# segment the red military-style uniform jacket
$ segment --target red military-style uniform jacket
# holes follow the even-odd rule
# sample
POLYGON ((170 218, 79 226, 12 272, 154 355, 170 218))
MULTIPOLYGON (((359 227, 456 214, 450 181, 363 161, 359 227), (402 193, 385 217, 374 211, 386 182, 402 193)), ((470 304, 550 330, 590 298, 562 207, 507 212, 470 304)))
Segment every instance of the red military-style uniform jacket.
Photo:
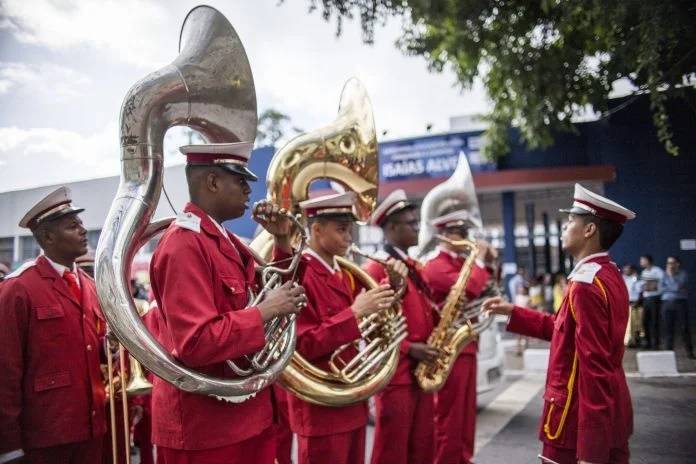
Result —
POLYGON ((0 454, 19 449, 33 449, 78 442, 98 438, 105 433, 105 392, 100 369, 100 339, 97 326, 102 326, 94 282, 83 271, 78 269, 82 301, 77 301, 62 278, 45 257, 41 256, 5 280, 0 287, 0 370, 2 377, 0 384, 0 454))
POLYGON ((510 331, 551 341, 550 356, 544 398, 545 402, 539 435, 542 442, 556 447, 577 450, 578 459, 596 463, 608 462, 610 449, 625 446, 633 429, 631 400, 622 365, 624 349, 624 337, 628 316, 628 298, 626 286, 618 269, 605 252, 587 258, 579 263, 569 277, 569 283, 560 310, 553 316, 520 307, 514 307, 508 326, 510 331))
MULTIPOLYGON (((155 251, 151 264, 151 283, 157 306, 158 339, 164 348, 184 364, 207 375, 230 378, 236 376, 224 361, 234 360, 262 349, 266 342, 261 314, 257 307, 247 307, 248 298, 247 287, 257 288, 255 277, 255 262, 248 248, 233 234, 224 234, 201 208, 189 203, 182 214, 168 228, 155 251)), ((209 396, 185 392, 156 377, 152 394, 153 443, 164 447, 182 450, 195 450, 215 448, 234 444, 258 435, 272 424, 273 410, 269 388, 259 391, 256 396, 238 404, 226 403, 209 396)))
MULTIPOLYGON (((397 369, 389 385, 407 385, 415 382, 412 373, 419 361, 408 356, 411 342, 426 343, 434 325, 434 307, 426 294, 413 282, 411 278, 407 278, 407 289, 402 298, 401 305, 404 316, 406 320, 408 333, 407 338, 401 342, 399 362, 397 369)), ((388 275, 383 265, 373 261, 367 261, 363 267, 377 282, 388 282, 388 275)), ((414 269, 414 271, 422 274, 420 269, 414 269)), ((413 267, 412 263, 409 267, 413 267)))
MULTIPOLYGON (((355 296, 362 288, 357 280, 353 280, 348 274, 341 271, 332 274, 317 258, 309 254, 305 254, 300 264, 300 272, 308 303, 297 316, 297 335, 296 350, 309 361, 320 368, 328 370, 328 362, 334 350, 343 345, 361 337, 357 321, 351 309, 355 296)), ((367 403, 363 402, 342 407, 327 407, 308 403, 288 393, 291 429, 296 433, 305 436, 318 436, 348 432, 367 425, 367 403)), ((347 358, 356 353, 349 348, 343 355, 347 358)))
MULTIPOLYGON (((425 264, 423 274, 432 291, 434 301, 440 306, 444 303, 450 291, 452 286, 457 280, 465 259, 452 253, 448 252, 444 250, 440 250, 439 254, 425 264)), ((483 291, 490 276, 490 272, 480 265, 475 263, 472 267, 465 291, 466 297, 470 300, 477 298, 483 291)), ((469 354, 474 355, 477 351, 478 342, 471 342, 462 350, 462 354, 469 354)))

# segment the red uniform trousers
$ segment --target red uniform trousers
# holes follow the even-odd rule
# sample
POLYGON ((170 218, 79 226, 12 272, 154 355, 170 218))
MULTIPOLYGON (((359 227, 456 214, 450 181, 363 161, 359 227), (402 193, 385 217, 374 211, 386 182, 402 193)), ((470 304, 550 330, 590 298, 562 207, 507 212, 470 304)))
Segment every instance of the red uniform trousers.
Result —
MULTIPOLYGON (((258 435, 243 441, 222 447, 199 450, 185 450, 175 449, 158 446, 157 451, 157 464, 195 464, 199 463, 212 464, 261 464, 273 464, 276 450, 273 427, 269 427, 258 435)), ((210 434, 214 434, 216 430, 210 430, 210 434)))
MULTIPOLYGON (((578 461, 576 449, 567 449, 555 447, 544 443, 542 454, 542 456, 551 460, 559 464, 576 464, 578 461)), ((629 462, 630 453, 627 444, 623 448, 611 448, 608 464, 628 464, 629 462)))
POLYGON ((371 460, 371 464, 428 463, 432 462, 433 450, 433 394, 423 392, 416 383, 404 385, 389 385, 375 397, 376 411, 375 437, 371 460))
POLYGON ((31 449, 25 450, 24 462, 28 464, 94 464, 100 462, 102 453, 102 437, 90 440, 43 448, 31 449))
MULTIPOLYGON (((409 270, 407 289, 402 299, 402 310, 407 322, 408 338, 401 342, 399 362, 395 373, 386 389, 376 395, 375 436, 371 460, 372 464, 386 463, 391 464, 422 463, 433 463, 433 434, 434 394, 424 392, 418 387, 412 372, 418 363, 408 355, 412 343, 425 343, 433 328, 434 322, 434 313, 428 289, 424 288, 424 277, 417 262, 407 257, 404 261, 409 270)), ((363 268, 379 283, 388 283, 388 275, 383 265, 370 260, 363 268)))
POLYGON ((474 453, 476 415, 476 392, 477 358, 475 353, 461 353, 454 364, 451 372, 442 389, 435 394, 435 457, 434 462, 438 464, 469 464, 474 453))
POLYGON ((322 436, 304 436, 298 435, 298 457, 300 463, 315 464, 364 464, 365 460, 365 436, 366 430, 364 426, 351 431, 322 436))
POLYGON ((276 385, 272 386, 275 399, 276 411, 277 417, 276 424, 274 425, 276 441, 276 460, 278 464, 292 464, 291 456, 292 448, 292 438, 293 434, 290 428, 289 417, 289 408, 287 398, 287 393, 281 388, 276 385))
MULTIPOLYGON (((476 409, 477 345, 474 341, 466 346, 455 362, 451 372, 442 389, 435 395, 435 463, 469 463, 474 452, 476 409)), ((454 282, 458 279, 464 261, 463 257, 441 250, 439 254, 427 263, 424 269, 424 274, 433 292, 434 301, 444 304, 454 282)), ((476 264, 471 270, 465 294, 469 302, 481 295, 490 276, 490 271, 476 264)))

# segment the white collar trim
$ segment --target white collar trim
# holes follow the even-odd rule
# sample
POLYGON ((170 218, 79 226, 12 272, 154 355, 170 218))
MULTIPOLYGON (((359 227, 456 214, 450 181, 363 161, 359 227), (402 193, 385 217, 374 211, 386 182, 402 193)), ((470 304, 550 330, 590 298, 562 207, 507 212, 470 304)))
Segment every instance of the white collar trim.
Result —
POLYGON ((608 252, 601 252, 589 255, 577 262, 572 271, 569 275, 568 278, 569 278, 584 264, 593 259, 604 256, 609 256, 608 252))
POLYGON ((336 272, 340 271, 340 268, 334 257, 333 262, 333 266, 329 265, 318 253, 309 247, 306 247, 303 253, 308 254, 315 258, 332 274, 336 272))

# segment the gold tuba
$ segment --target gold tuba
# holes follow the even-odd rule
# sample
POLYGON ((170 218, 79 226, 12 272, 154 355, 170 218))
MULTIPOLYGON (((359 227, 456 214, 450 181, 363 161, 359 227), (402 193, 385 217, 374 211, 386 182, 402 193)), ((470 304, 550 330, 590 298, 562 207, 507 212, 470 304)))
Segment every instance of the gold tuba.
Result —
MULTIPOLYGON (((310 185, 313 180, 322 178, 334 180, 357 193, 356 212, 359 220, 366 220, 376 206, 378 177, 378 150, 371 103, 363 86, 358 79, 352 78, 343 86, 337 119, 330 125, 301 135, 291 140, 275 154, 269 167, 267 180, 269 200, 291 211, 299 211, 298 203, 308 198, 310 185)), ((336 355, 330 371, 319 369, 296 352, 279 379, 284 387, 304 401, 327 406, 341 406, 365 400, 386 386, 395 372, 399 354, 397 341, 405 327, 403 317, 395 313, 389 317, 367 318, 360 323, 364 346, 361 353, 345 364, 339 363, 336 355)), ((373 288, 378 284, 357 265, 344 258, 337 258, 338 264, 368 288, 373 288)), ((267 233, 263 232, 250 245, 263 256, 270 254, 270 241, 267 233)))
MULTIPOLYGON (((154 374, 184 391, 212 396, 234 402, 242 401, 275 381, 288 362, 294 350, 295 323, 286 324, 280 339, 275 340, 273 351, 264 350, 265 369, 254 369, 253 374, 234 379, 211 377, 182 365, 155 340, 141 321, 129 291, 128 278, 134 253, 150 238, 168 226, 171 218, 150 223, 161 193, 163 177, 163 140, 166 130, 173 126, 182 125, 196 129, 211 142, 251 141, 255 139, 257 120, 256 96, 250 65, 239 37, 227 19, 213 7, 199 6, 189 12, 182 26, 179 47, 180 54, 171 64, 145 77, 130 89, 123 102, 120 120, 121 163, 122 168, 120 185, 101 234, 96 254, 96 281, 98 297, 110 330, 133 357, 154 374)), ((268 280, 280 280, 267 273, 268 280)))

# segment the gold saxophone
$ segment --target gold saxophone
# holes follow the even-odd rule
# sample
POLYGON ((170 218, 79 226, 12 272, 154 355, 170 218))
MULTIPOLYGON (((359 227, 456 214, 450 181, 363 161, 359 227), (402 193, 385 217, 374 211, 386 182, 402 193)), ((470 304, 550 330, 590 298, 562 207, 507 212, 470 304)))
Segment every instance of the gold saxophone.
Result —
POLYGON ((474 242, 467 240, 453 241, 440 236, 439 238, 459 247, 467 247, 468 255, 461 269, 457 280, 451 289, 440 313, 440 321, 429 337, 427 344, 439 350, 440 354, 434 363, 420 362, 416 367, 415 376, 421 389, 427 392, 433 392, 442 388, 459 354, 466 345, 477 338, 477 333, 468 318, 464 324, 458 324, 462 307, 462 300, 478 251, 478 247, 474 242))

